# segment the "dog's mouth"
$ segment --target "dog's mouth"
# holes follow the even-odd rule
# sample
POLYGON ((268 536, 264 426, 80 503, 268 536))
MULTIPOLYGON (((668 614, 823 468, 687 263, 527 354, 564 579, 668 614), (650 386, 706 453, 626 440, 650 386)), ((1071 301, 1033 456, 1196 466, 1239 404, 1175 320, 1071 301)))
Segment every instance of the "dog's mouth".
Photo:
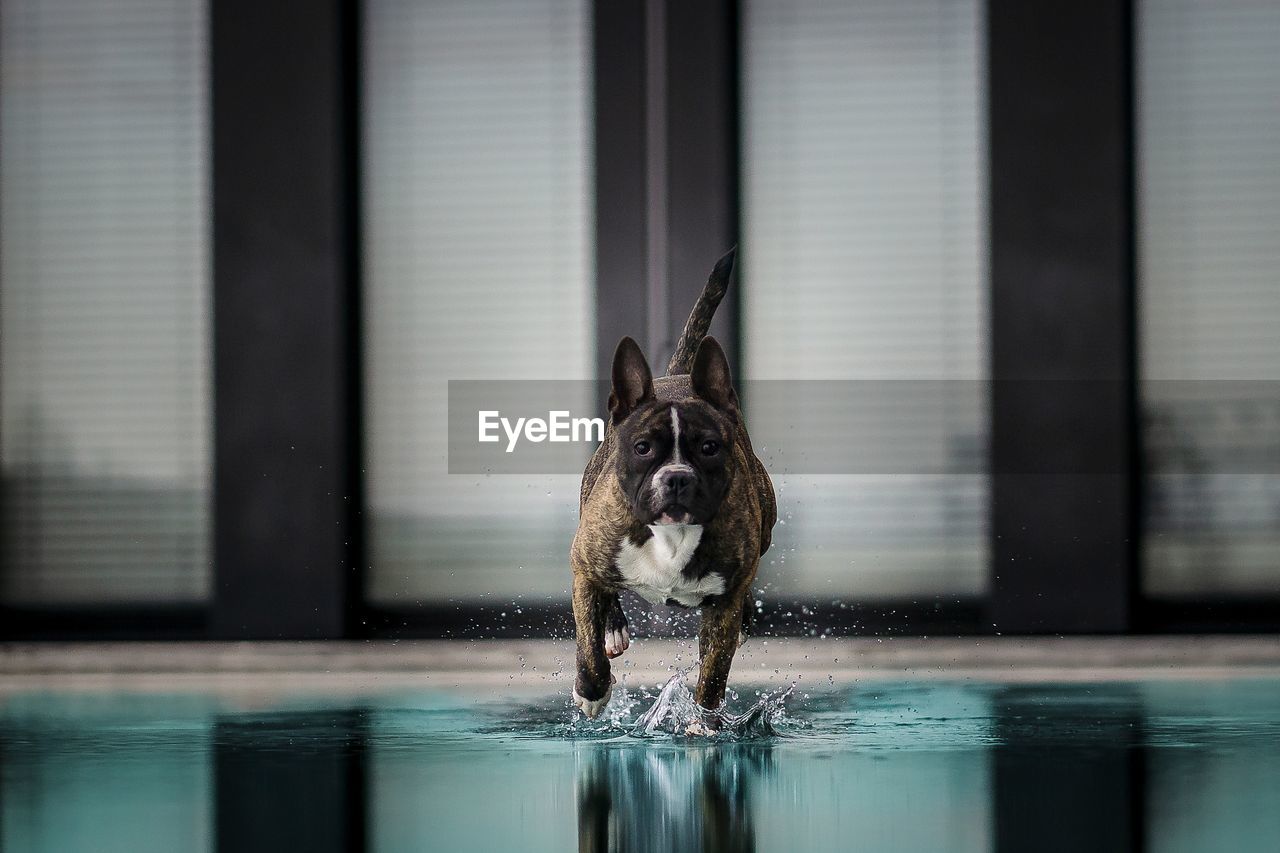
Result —
POLYGON ((664 525, 687 524, 692 523, 692 515, 685 509, 677 505, 674 505, 665 509, 652 523, 658 525, 664 525))

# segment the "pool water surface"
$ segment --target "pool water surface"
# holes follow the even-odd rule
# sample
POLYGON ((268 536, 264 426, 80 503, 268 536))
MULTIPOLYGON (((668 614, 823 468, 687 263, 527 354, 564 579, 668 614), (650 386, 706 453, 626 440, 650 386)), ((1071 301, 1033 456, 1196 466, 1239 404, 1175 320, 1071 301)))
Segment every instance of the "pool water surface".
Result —
MULTIPOLYGON (((862 682, 768 695, 755 719, 712 738, 684 736, 679 685, 659 700, 660 683, 618 688, 606 719, 576 720, 564 689, 550 695, 502 695, 465 689, 393 689, 328 699, 310 693, 254 701, 201 691, 25 690, 0 694, 0 848, 9 853, 32 851, 567 851, 806 851, 810 850, 945 851, 1031 850, 1280 851, 1280 678, 1016 683, 956 680, 862 682), (670 712, 660 719, 643 716, 663 701, 670 712)), ((733 709, 743 712, 760 702, 751 686, 737 685, 733 709)))

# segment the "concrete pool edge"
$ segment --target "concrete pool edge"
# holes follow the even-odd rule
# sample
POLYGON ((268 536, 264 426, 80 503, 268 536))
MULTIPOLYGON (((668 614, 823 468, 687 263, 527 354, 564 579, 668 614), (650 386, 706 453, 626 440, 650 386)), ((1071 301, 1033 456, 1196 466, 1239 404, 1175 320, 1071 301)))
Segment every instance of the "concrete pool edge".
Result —
MULTIPOLYGON (((342 641, 38 643, 0 643, 0 690, 69 689, 336 691, 462 687, 567 690, 572 678, 573 645, 566 640, 342 641)), ((885 680, 1092 681, 1280 676, 1280 638, 1267 636, 1188 635, 1120 637, 753 638, 740 652, 732 676, 743 684, 823 683, 885 680)), ((693 667, 697 645, 691 640, 638 640, 614 668, 632 684, 662 681, 674 670, 693 667)))

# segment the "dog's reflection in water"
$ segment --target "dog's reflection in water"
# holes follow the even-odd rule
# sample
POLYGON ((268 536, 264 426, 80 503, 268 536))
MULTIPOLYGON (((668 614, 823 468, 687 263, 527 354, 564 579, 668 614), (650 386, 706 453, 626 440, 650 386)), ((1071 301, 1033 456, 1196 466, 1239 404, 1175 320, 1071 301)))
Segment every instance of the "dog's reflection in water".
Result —
POLYGON ((585 747, 578 757, 577 782, 578 812, 578 844, 580 853, 643 853, 647 851, 753 851, 755 847, 750 796, 752 786, 771 770, 771 747, 767 745, 731 744, 697 747, 626 744, 600 744, 585 747))

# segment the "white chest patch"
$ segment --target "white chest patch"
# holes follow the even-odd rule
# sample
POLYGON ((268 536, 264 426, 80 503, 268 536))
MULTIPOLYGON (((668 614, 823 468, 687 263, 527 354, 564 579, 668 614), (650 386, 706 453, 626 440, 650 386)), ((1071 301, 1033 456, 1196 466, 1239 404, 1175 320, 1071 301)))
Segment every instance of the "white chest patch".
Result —
POLYGON ((653 536, 639 547, 624 538, 616 558, 616 564, 628 588, 654 603, 666 603, 668 599, 674 599, 685 606, 694 607, 700 605, 705 597, 723 593, 725 584, 723 576, 711 572, 700 579, 688 579, 681 573, 692 557, 700 541, 703 530, 702 525, 650 525, 653 536))

